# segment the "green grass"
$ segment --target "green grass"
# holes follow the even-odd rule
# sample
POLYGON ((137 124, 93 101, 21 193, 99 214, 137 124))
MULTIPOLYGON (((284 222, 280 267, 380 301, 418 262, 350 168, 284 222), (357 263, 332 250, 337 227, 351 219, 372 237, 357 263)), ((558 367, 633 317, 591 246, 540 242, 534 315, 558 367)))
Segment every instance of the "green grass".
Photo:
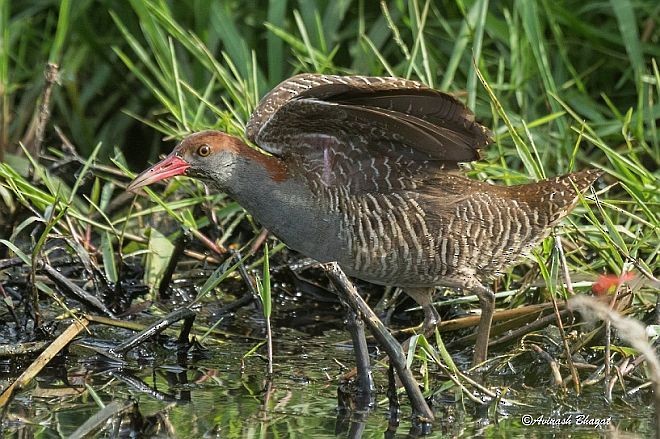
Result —
MULTIPOLYGON (((382 15, 370 22, 364 16, 375 13, 352 5, 334 15, 321 3, 283 14, 280 2, 271 2, 265 14, 273 20, 258 30, 241 23, 254 12, 222 9, 218 13, 227 24, 217 36, 220 48, 214 57, 202 39, 178 22, 174 12, 161 3, 135 2, 143 33, 132 35, 115 15, 115 19, 133 53, 114 48, 127 65, 160 102, 166 115, 148 122, 168 136, 179 137, 186 132, 212 127, 240 135, 248 115, 259 99, 273 84, 298 71, 399 75, 417 78, 431 85, 439 84, 449 91, 467 94, 466 101, 475 109, 478 118, 493 129, 496 138, 484 161, 474 164, 473 175, 509 185, 595 166, 607 171, 600 188, 612 186, 599 195, 600 205, 593 215, 584 215, 588 205, 578 208, 573 224, 562 229, 562 233, 601 255, 592 261, 571 257, 573 271, 587 273, 620 272, 623 263, 632 261, 648 273, 653 271, 657 246, 657 166, 660 157, 656 123, 660 115, 659 86, 651 64, 660 51, 652 40, 641 41, 638 27, 659 11, 650 3, 517 2, 495 6, 482 1, 456 4, 461 7, 442 11, 429 2, 411 1, 406 8, 397 3, 382 5, 382 15), (261 57, 259 44, 249 50, 245 42, 255 42, 255 30, 282 59, 275 62, 272 56, 261 57)), ((549 245, 542 256, 549 261, 549 245)))

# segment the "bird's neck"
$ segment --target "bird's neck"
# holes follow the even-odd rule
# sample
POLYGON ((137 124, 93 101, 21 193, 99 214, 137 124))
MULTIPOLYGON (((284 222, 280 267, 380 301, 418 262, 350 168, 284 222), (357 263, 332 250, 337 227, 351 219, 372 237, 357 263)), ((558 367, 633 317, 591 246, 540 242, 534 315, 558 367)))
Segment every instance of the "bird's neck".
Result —
POLYGON ((209 170, 207 176, 218 190, 224 191, 250 211, 265 201, 268 194, 279 187, 288 180, 287 168, 283 161, 276 157, 267 155, 237 140, 232 146, 233 158, 226 166, 221 164, 214 169, 209 170))
POLYGON ((287 167, 282 160, 274 156, 267 155, 255 149, 248 146, 241 142, 237 145, 236 166, 234 176, 238 175, 239 179, 237 183, 244 183, 244 179, 241 181, 241 176, 256 177, 260 179, 252 183, 261 183, 261 179, 265 179, 274 184, 282 183, 288 179, 287 167))
POLYGON ((327 211, 300 174, 289 172, 284 162, 279 158, 262 154, 255 150, 251 149, 239 153, 230 172, 230 176, 222 188, 255 218, 260 223, 290 247, 320 261, 337 259, 331 248, 336 241, 338 221, 330 221, 327 211))
POLYGON ((226 176, 219 188, 225 191, 266 227, 270 229, 277 228, 278 224, 282 220, 282 216, 286 217, 286 208, 294 204, 296 199, 310 199, 309 194, 299 193, 305 189, 301 183, 289 174, 286 165, 280 158, 264 154, 244 144, 239 144, 237 148, 236 158, 230 169, 226 170, 226 176))

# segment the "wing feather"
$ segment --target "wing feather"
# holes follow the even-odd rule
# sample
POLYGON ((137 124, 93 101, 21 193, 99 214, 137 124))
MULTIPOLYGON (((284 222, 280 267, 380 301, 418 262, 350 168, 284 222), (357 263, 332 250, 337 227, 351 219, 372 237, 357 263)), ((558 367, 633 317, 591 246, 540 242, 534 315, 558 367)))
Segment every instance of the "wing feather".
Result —
MULTIPOLYGON (((377 169, 380 165, 392 181, 414 177, 414 172, 436 173, 443 169, 456 169, 459 163, 477 160, 481 149, 490 141, 489 131, 474 121, 474 116, 462 103, 449 95, 429 88, 417 82, 398 78, 301 74, 284 81, 264 97, 248 122, 246 132, 248 139, 270 153, 293 160, 305 169, 324 169, 319 175, 327 184, 330 167, 335 166, 348 174, 350 169, 371 162, 368 168, 377 169), (327 161, 330 153, 332 161, 327 161)), ((385 184, 378 184, 379 175, 370 175, 368 169, 359 187, 363 189, 390 187, 389 181, 385 184)), ((333 178, 332 182, 342 182, 333 178)))

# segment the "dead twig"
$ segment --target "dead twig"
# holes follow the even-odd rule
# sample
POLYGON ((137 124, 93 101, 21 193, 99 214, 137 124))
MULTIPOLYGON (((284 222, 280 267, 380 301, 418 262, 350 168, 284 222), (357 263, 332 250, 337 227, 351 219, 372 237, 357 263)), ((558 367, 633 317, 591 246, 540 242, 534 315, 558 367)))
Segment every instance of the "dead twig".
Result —
POLYGON ((48 346, 48 342, 43 341, 41 342, 31 342, 16 344, 6 344, 0 345, 0 358, 16 357, 17 356, 34 354, 42 351, 48 346))
POLYGON ((85 304, 103 313, 108 316, 113 317, 114 315, 98 298, 88 293, 82 288, 75 284, 50 265, 44 262, 42 267, 46 274, 50 279, 61 287, 63 292, 69 293, 69 295, 76 300, 85 304))
POLYGON ((35 113, 29 127, 22 140, 27 150, 33 157, 37 157, 41 150, 46 126, 50 118, 50 103, 53 86, 59 82, 59 65, 52 63, 48 63, 45 70, 45 77, 46 81, 38 109, 35 113))
POLYGON ((0 396, 0 407, 4 407, 9 401, 14 392, 29 383, 41 370, 81 332, 86 329, 89 323, 84 317, 82 319, 72 322, 70 326, 47 347, 35 360, 10 386, 6 388, 0 396))
POLYGON ((250 247, 249 254, 255 254, 267 239, 269 232, 267 229, 263 228, 259 234, 255 237, 250 247))
MULTIPOLYGON (((548 315, 538 318, 530 323, 523 325, 517 329, 508 332, 501 337, 495 339, 489 343, 489 347, 492 347, 505 344, 520 339, 524 336, 532 332, 548 326, 557 317, 553 314, 548 314, 548 315)), ((565 309, 564 309, 559 312, 562 319, 566 317, 571 312, 565 309)))
POLYGON ((531 348, 544 360, 548 363, 552 372, 553 377, 555 386, 561 387, 565 390, 562 377, 559 369, 559 365, 557 361, 548 353, 536 344, 530 344, 531 348))
MULTIPOLYGON (((604 380, 605 398, 610 404, 612 401, 612 393, 613 387, 616 382, 616 377, 612 378, 611 375, 611 339, 612 333, 610 320, 605 320, 605 350, 604 354, 605 368, 605 376, 604 380)), ((614 310, 618 299, 620 290, 624 283, 620 282, 615 291, 609 304, 610 310, 614 310)), ((627 268, 627 264, 624 263, 621 271, 622 277, 626 274, 627 268)), ((623 385, 623 380, 620 381, 623 385)))
POLYGON ((631 346, 639 351, 645 356, 648 367, 649 378, 653 382, 654 390, 656 421, 656 437, 660 437, 660 404, 660 361, 655 350, 649 342, 644 326, 638 321, 631 318, 625 317, 618 312, 613 310, 607 305, 585 296, 577 296, 569 301, 569 307, 580 311, 587 316, 593 315, 602 320, 608 320, 619 332, 619 336, 628 342, 631 346))
POLYGON ((111 358, 121 358, 129 351, 135 347, 154 337, 159 334, 179 320, 184 320, 184 324, 179 336, 179 342, 185 343, 189 343, 189 332, 193 321, 195 317, 195 313, 191 310, 187 308, 181 308, 172 312, 136 335, 126 340, 117 346, 107 351, 111 358))
POLYGON ((13 302, 5 290, 2 283, 0 283, 0 295, 2 295, 3 300, 12 317, 13 321, 18 323, 19 320, 17 315, 16 314, 15 309, 13 305, 13 302))
POLYGON ((323 266, 333 284, 352 309, 361 315, 364 321, 381 346, 385 349, 403 384, 413 407, 413 415, 422 424, 434 421, 434 416, 423 396, 411 371, 407 366, 407 362, 400 345, 358 293, 354 286, 335 262, 323 266))
MULTIPOLYGON (((551 297, 558 327, 562 340, 567 362, 571 375, 574 386, 574 389, 577 394, 581 393, 579 376, 573 362, 570 349, 563 325, 561 317, 554 294, 551 294, 551 297)), ((573 290, 567 262, 566 260, 561 241, 553 231, 554 244, 560 259, 560 264, 562 268, 564 280, 566 284, 566 288, 570 295, 573 296, 573 290)))
POLYGON ((131 401, 124 401, 120 402, 115 400, 108 404, 95 414, 89 418, 71 434, 70 439, 79 439, 89 437, 95 432, 107 424, 108 420, 116 416, 133 408, 135 403, 131 401))

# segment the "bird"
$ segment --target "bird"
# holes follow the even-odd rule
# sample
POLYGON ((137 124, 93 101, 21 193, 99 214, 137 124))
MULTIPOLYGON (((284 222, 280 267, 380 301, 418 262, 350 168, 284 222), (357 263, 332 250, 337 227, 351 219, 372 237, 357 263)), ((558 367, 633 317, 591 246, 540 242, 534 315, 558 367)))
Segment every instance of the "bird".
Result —
POLYGON ((400 287, 424 309, 424 330, 433 329, 440 319, 431 301, 437 287, 453 288, 477 296, 481 310, 472 362, 476 365, 486 360, 495 300, 490 283, 528 255, 575 206, 602 171, 591 168, 538 182, 509 186, 496 185, 466 177, 461 164, 479 160, 483 149, 492 142, 490 131, 475 120, 474 114, 456 98, 413 80, 391 77, 348 76, 302 73, 285 80, 262 98, 246 124, 245 139, 212 129, 186 136, 166 158, 138 175, 127 188, 131 191, 180 174, 196 178, 229 195, 288 247, 322 263, 335 261, 347 275, 372 283, 400 287))

